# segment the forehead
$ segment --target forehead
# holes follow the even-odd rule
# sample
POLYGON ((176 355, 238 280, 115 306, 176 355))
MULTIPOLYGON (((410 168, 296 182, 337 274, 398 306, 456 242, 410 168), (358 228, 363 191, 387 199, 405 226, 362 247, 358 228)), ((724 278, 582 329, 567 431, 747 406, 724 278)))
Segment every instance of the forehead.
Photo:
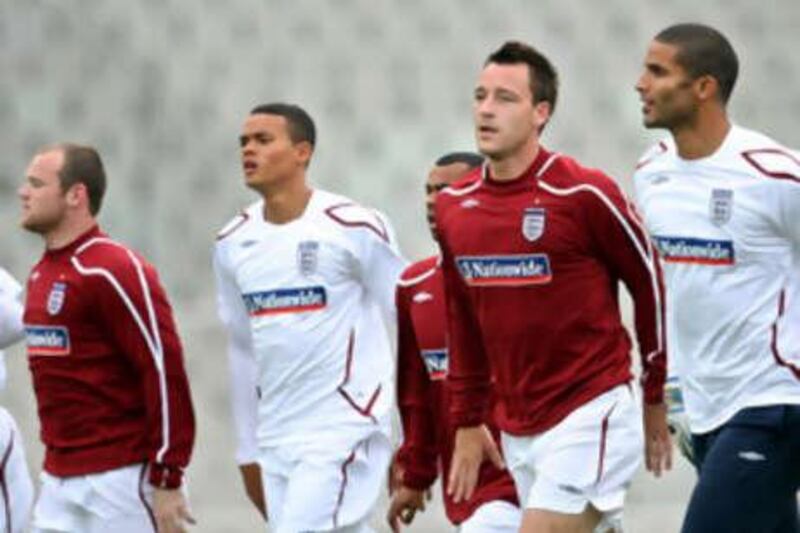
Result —
POLYGON ((529 67, 526 63, 505 64, 489 63, 483 69, 480 74, 478 81, 478 86, 490 89, 496 89, 503 88, 517 93, 530 95, 530 84, 529 67))
POLYGON ((657 64, 664 67, 680 68, 677 58, 679 48, 675 45, 654 40, 649 45, 646 55, 645 63, 650 64, 657 64))
POLYGON ((36 154, 31 161, 27 171, 27 175, 42 178, 55 178, 63 166, 64 156, 63 151, 59 150, 52 150, 42 153, 36 154))
POLYGON ((467 174, 471 169, 466 163, 456 162, 448 165, 440 166, 434 166, 430 173, 429 172, 427 183, 432 185, 445 184, 449 184, 459 179, 467 174))
POLYGON ((287 131, 287 121, 285 117, 279 115, 260 113, 256 113, 248 116, 245 120, 242 129, 243 134, 251 134, 260 131, 266 131, 275 134, 287 131))

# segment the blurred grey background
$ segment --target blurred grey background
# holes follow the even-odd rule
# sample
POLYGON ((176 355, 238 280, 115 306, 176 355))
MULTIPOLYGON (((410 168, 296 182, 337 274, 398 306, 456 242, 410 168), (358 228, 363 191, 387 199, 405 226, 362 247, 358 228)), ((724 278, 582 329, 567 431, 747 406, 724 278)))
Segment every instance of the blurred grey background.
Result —
MULTIPOLYGON (((639 103, 633 88, 647 44, 657 31, 674 22, 697 21, 715 25, 730 37, 740 56, 743 70, 730 107, 736 122, 761 130, 791 146, 800 147, 800 2, 796 0, 593 0, 471 0, 133 0, 126 2, 91 0, 0 0, 0 263, 22 280, 41 252, 40 240, 18 229, 16 191, 34 149, 43 144, 65 139, 99 146, 112 181, 100 222, 114 237, 141 250, 158 268, 173 302, 185 345, 200 429, 189 479, 198 532, 243 532, 264 530, 243 495, 234 464, 223 333, 216 319, 210 253, 215 231, 255 196, 243 188, 236 140, 243 117, 257 103, 284 99, 304 106, 316 120, 320 139, 309 174, 316 183, 383 210, 392 218, 406 256, 414 260, 434 251, 423 218, 422 182, 431 162, 447 150, 473 148, 470 107, 473 82, 485 56, 510 37, 531 42, 552 58, 561 73, 562 89, 557 112, 544 137, 545 145, 608 171, 628 189, 630 172, 641 151, 656 137, 640 128, 639 103)), ((626 518, 626 532, 677 532, 694 475, 680 459, 675 471, 660 481, 642 474, 631 491, 626 518)), ((10 385, 1 398, 24 428, 32 471, 38 472, 42 452, 24 352, 17 347, 8 354, 10 385)), ((449 531, 437 502, 411 528, 417 531, 449 531)), ((375 525, 382 531, 385 502, 375 515, 375 525)))

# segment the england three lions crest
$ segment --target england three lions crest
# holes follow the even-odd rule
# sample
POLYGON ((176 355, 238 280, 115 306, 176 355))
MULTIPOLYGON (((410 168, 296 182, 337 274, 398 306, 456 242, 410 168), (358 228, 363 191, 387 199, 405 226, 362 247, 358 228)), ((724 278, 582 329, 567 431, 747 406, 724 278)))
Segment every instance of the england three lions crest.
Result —
POLYGON ((522 233, 526 240, 532 242, 538 240, 542 235, 545 229, 546 215, 545 208, 526 208, 523 213, 521 229, 522 233))
POLYGON ((316 273, 318 266, 319 243, 315 241, 303 241, 298 244, 297 253, 297 263, 300 273, 304 276, 308 277, 316 273))
POLYGON ((47 311, 52 316, 57 315, 63 307, 66 295, 66 283, 60 282, 54 282, 53 284, 47 300, 47 311))
POLYGON ((711 221, 716 225, 720 226, 725 224, 730 221, 732 215, 734 194, 733 190, 727 189, 712 189, 709 208, 711 221))

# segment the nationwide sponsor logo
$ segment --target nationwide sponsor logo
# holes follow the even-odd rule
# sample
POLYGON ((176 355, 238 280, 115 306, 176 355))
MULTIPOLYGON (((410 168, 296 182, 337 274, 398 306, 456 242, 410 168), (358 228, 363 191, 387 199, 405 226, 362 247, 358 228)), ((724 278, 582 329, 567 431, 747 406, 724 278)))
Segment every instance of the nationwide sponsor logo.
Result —
POLYGON ((421 353, 431 380, 442 380, 447 377, 448 369, 448 354, 447 349, 430 349, 428 350, 422 350, 421 353))
POLYGON ((721 266, 736 264, 733 241, 714 240, 680 237, 654 236, 654 239, 664 261, 668 263, 682 263, 721 266))
POLYGON ((70 354, 70 338, 68 328, 60 326, 47 326, 33 325, 25 327, 26 339, 29 356, 64 356, 70 354))
POLYGON ((290 313, 299 313, 319 310, 326 307, 327 301, 325 288, 321 286, 281 289, 243 294, 242 297, 250 317, 290 313))
POLYGON ((734 194, 733 190, 727 189, 713 189, 711 193, 709 208, 710 217, 713 223, 719 226, 726 224, 730 220, 732 215, 734 194))
POLYGON ((67 284, 66 283, 60 282, 54 282, 49 293, 47 303, 47 311, 52 316, 57 315, 63 307, 65 300, 67 284))
POLYGON ((551 282, 552 274, 549 259, 546 254, 522 254, 518 255, 484 256, 464 256, 456 258, 456 263, 461 274, 466 283, 471 286, 512 286, 545 284, 551 282))
POLYGON ((522 224, 522 233, 526 240, 532 242, 538 240, 544 232, 546 219, 546 213, 545 208, 526 208, 523 213, 522 224))

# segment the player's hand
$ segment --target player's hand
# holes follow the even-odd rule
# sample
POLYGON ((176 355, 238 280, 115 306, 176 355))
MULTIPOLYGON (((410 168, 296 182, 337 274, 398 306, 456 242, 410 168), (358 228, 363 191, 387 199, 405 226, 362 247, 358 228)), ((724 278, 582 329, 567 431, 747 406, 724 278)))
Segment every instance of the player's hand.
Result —
POLYGON ((248 498, 266 521, 268 518, 264 492, 262 484, 260 465, 257 463, 250 463, 240 464, 239 467, 242 480, 248 498))
POLYGON ((426 491, 415 490, 404 486, 400 486, 395 491, 392 497, 387 515, 387 520, 393 532, 397 533, 400 529, 399 521, 406 525, 410 525, 417 511, 424 512, 426 499, 425 495, 426 491))
POLYGON ((153 496, 153 510, 157 526, 158 533, 184 533, 187 531, 186 526, 190 524, 193 525, 197 522, 191 515, 188 508, 188 504, 184 495, 180 489, 167 489, 155 488, 153 496))
POLYGON ((645 404, 644 409, 645 451, 645 462, 647 470, 653 473, 656 477, 660 477, 662 473, 671 469, 672 465, 672 444, 667 423, 667 407, 665 403, 645 404))
POLYGON ((665 398, 668 409, 667 416, 667 423, 674 442, 683 456, 693 465, 696 466, 694 457, 694 453, 691 433, 683 401, 682 393, 677 378, 673 376, 668 379, 665 385, 665 398))
POLYGON ((398 460, 398 454, 396 451, 390 463, 388 475, 388 492, 391 497, 395 491, 401 488, 403 475, 403 468, 398 460))
POLYGON ((478 481, 479 470, 482 463, 487 457, 498 469, 505 469, 505 465, 499 450, 488 428, 484 425, 459 428, 456 433, 454 450, 447 487, 447 492, 456 503, 467 500, 471 498, 478 481))

